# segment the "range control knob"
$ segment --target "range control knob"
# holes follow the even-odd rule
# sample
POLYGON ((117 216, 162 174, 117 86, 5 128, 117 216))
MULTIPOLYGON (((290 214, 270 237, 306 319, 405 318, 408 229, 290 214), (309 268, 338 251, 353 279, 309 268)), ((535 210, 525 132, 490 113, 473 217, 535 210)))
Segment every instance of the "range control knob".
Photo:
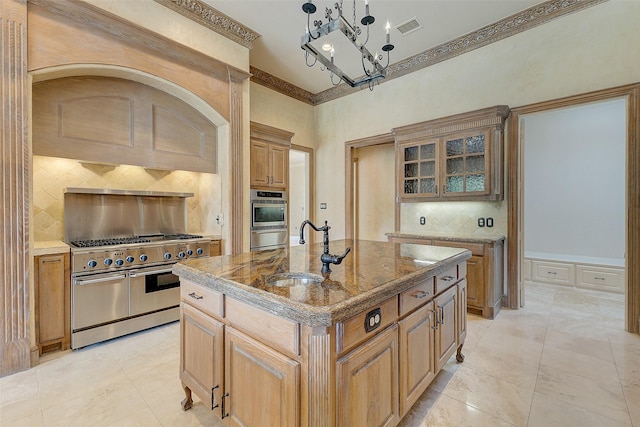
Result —
POLYGON ((132 256, 128 256, 127 255, 126 260, 128 263, 132 263, 134 261, 134 257, 132 256))
POLYGON ((185 256, 185 252, 181 251, 178 254, 178 258, 184 258, 185 256))
POLYGON ((115 264, 115 265, 119 267, 123 265, 124 263, 125 262, 121 259, 116 259, 115 264))
POLYGON ((188 249, 187 251, 187 255, 189 256, 193 255, 193 251, 192 249, 188 249))
POLYGON ((104 260, 104 264, 107 266, 109 266, 113 263, 112 259, 108 258, 105 258, 104 260))
POLYGON ((198 255, 202 255, 203 253, 203 249, 201 248, 197 248, 196 252, 198 255))
POLYGON ((93 268, 97 266, 97 262, 95 260, 91 260, 88 262, 88 266, 91 268, 93 268))
POLYGON ((146 254, 142 254, 141 256, 140 254, 140 261, 145 262, 143 261, 147 261, 148 257, 146 254))
POLYGON ((164 254, 164 258, 168 260, 171 259, 172 256, 171 253, 167 252, 164 254))

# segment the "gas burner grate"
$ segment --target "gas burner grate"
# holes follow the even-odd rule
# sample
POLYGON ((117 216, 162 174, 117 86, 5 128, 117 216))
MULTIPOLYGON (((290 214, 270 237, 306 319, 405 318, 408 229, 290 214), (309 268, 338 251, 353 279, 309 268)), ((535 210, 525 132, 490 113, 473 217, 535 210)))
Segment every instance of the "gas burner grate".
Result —
POLYGON ((84 248, 95 247, 108 246, 126 244, 143 243, 147 243, 152 241, 147 238, 135 237, 123 237, 121 238, 95 239, 81 240, 73 241, 70 243, 76 247, 84 248))

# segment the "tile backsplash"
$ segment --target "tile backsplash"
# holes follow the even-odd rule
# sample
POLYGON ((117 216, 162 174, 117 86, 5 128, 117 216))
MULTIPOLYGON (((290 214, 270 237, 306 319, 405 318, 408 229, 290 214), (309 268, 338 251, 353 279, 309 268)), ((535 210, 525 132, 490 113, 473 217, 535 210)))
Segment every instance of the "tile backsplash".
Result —
POLYGON ((508 205, 506 201, 497 202, 439 202, 417 203, 403 203, 401 207, 401 231, 405 233, 420 234, 436 233, 441 234, 477 235, 478 237, 487 236, 507 236, 507 221, 508 205), (493 227, 478 227, 478 218, 493 218, 493 227), (425 225, 420 224, 420 217, 425 217, 425 225))
POLYGON ((221 212, 221 191, 219 175, 184 171, 166 171, 126 165, 111 165, 80 162, 76 160, 38 156, 33 156, 33 229, 35 241, 62 240, 64 235, 64 189, 69 187, 118 189, 127 190, 150 191, 185 192, 194 193, 194 197, 187 198, 187 211, 188 231, 194 233, 220 234, 220 228, 215 222, 215 213, 221 212))

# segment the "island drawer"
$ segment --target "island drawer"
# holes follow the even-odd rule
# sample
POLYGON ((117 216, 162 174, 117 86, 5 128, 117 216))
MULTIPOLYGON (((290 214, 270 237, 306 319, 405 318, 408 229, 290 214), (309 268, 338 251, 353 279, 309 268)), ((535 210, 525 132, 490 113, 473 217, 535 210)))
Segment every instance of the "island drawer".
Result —
POLYGON ((180 282, 180 293, 181 299, 187 303, 212 316, 220 318, 224 317, 224 295, 200 285, 194 283, 181 277, 180 282))
POLYGON ((227 297, 226 302, 226 319, 229 325, 256 339, 288 356, 295 358, 300 355, 300 328, 299 324, 290 320, 279 317, 262 309, 237 300, 232 298, 227 297))
POLYGON ((423 282, 401 293, 399 301, 400 306, 399 311, 400 316, 404 315, 431 300, 435 294, 435 277, 430 277, 423 282))
POLYGON ((448 268, 444 271, 436 276, 435 283, 435 293, 438 294, 448 288, 452 285, 457 282, 458 278, 458 265, 453 266, 448 268))
POLYGON ((350 350, 359 344, 369 339, 377 333, 383 330, 398 319, 398 298, 395 296, 383 302, 379 305, 371 308, 343 322, 337 323, 337 352, 342 353, 350 350))

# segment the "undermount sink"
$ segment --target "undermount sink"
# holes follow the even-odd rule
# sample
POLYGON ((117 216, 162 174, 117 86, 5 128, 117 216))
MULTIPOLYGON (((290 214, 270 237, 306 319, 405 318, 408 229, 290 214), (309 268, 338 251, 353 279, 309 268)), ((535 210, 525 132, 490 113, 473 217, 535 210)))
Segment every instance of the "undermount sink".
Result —
POLYGON ((282 273, 268 276, 265 280, 268 285, 279 287, 286 287, 305 286, 319 284, 324 280, 322 276, 309 273, 292 273, 282 273))

